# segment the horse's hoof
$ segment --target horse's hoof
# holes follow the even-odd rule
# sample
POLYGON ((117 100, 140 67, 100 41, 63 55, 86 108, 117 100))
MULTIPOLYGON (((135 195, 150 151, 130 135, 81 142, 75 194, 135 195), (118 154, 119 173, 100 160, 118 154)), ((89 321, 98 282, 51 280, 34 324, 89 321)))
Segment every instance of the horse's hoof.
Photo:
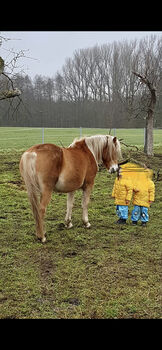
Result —
POLYGON ((73 224, 71 222, 67 224, 65 224, 65 227, 69 229, 73 227, 73 224))
POLYGON ((90 228, 91 226, 92 225, 88 222, 84 224, 85 229, 86 228, 90 228))
POLYGON ((41 241, 43 242, 41 243, 45 243, 46 241, 46 237, 43 237, 41 241))
POLYGON ((45 237, 39 236, 37 234, 37 239, 43 243, 46 241, 46 237, 44 236, 45 237))

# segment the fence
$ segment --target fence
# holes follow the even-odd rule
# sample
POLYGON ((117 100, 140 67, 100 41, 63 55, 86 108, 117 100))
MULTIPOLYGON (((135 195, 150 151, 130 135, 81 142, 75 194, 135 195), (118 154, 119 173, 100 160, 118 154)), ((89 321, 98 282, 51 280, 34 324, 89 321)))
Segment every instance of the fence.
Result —
MULTIPOLYGON (((35 144, 44 143, 54 143, 60 146, 67 146, 76 138, 98 134, 109 134, 110 131, 112 136, 113 135, 124 140, 124 142, 131 145, 144 146, 145 136, 145 129, 114 129, 110 130, 106 129, 81 128, 34 128, 0 127, 0 150, 12 149, 26 149, 30 147, 35 144)), ((162 144, 162 129, 154 129, 154 145, 162 144)))

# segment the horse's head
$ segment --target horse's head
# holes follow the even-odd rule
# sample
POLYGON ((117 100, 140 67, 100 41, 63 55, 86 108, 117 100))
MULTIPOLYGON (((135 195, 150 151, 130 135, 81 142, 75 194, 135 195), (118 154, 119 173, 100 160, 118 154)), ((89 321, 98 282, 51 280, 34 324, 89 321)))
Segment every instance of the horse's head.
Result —
POLYGON ((109 171, 110 173, 114 173, 115 172, 118 170, 118 159, 120 155, 121 157, 121 152, 120 143, 118 139, 117 138, 110 135, 108 135, 107 138, 107 142, 103 150, 103 152, 102 159, 105 166, 109 171))

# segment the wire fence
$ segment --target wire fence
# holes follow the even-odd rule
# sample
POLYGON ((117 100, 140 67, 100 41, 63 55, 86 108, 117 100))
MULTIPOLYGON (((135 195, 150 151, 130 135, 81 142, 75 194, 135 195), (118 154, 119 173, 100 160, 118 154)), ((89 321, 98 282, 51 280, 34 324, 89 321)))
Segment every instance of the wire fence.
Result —
MULTIPOLYGON (((145 139, 145 129, 112 129, 86 128, 41 128, 7 127, 0 127, 0 150, 15 149, 26 149, 30 147, 35 144, 46 143, 53 143, 59 146, 68 146, 76 138, 77 138, 99 134, 110 134, 116 136, 119 138, 123 139, 123 141, 130 145, 143 146, 145 139)), ((162 145, 162 129, 154 129, 154 145, 162 145)))

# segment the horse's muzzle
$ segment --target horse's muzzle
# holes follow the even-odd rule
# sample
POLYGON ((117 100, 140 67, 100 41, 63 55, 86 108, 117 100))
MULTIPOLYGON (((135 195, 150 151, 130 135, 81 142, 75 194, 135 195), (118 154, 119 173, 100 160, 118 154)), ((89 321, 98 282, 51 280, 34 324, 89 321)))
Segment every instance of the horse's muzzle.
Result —
POLYGON ((111 166, 109 170, 109 171, 111 174, 116 172, 118 169, 118 164, 115 164, 111 166))

